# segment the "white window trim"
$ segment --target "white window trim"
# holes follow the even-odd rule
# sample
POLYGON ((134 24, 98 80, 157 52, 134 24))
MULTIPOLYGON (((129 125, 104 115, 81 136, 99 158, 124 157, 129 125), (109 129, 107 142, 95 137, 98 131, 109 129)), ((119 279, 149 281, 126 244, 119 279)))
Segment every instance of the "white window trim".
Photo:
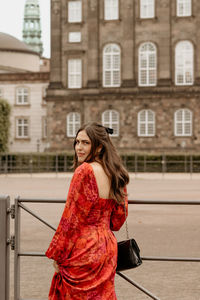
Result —
POLYGON ((113 20, 118 20, 119 18, 119 0, 115 0, 115 4, 116 5, 112 6, 110 1, 114 1, 112 0, 104 0, 104 20, 108 21, 113 20))
POLYGON ((176 0, 177 6, 177 17, 187 17, 192 15, 192 0, 180 0, 176 0), (180 5, 183 4, 184 8, 183 13, 180 12, 180 5), (189 10, 187 13, 186 8, 187 4, 186 2, 188 1, 189 3, 189 10))
POLYGON ((78 89, 82 88, 82 60, 80 59, 69 59, 68 62, 68 88, 71 89, 78 89), (77 64, 77 61, 81 62, 80 63, 80 71, 78 72, 74 72, 70 73, 70 63, 74 62, 75 64, 75 60, 77 64), (80 74, 80 82, 78 85, 76 81, 76 84, 72 84, 71 86, 70 80, 70 76, 79 76, 80 74))
POLYGON ((174 135, 177 137, 183 137, 192 136, 193 132, 193 115, 191 110, 187 109, 177 109, 179 110, 175 111, 174 116, 174 135), (184 112, 183 116, 183 120, 182 122, 178 121, 177 120, 177 115, 179 111, 187 111, 190 113, 191 120, 189 121, 185 121, 185 112, 184 112), (184 124, 185 124, 188 123, 190 124, 190 133, 188 134, 185 133, 185 128, 184 124), (180 123, 182 124, 182 134, 178 134, 177 131, 177 124, 180 123))
POLYGON ((66 133, 67 137, 75 137, 77 132, 77 128, 80 128, 81 122, 81 117, 80 113, 76 112, 71 112, 67 114, 66 119, 66 133), (73 133, 71 133, 69 127, 70 129, 70 123, 73 127, 73 133), (73 115, 73 119, 72 123, 70 120, 70 116, 73 115), (77 114, 78 118, 80 119, 77 121, 75 119, 77 114), (77 127, 76 129, 76 125, 78 125, 77 127))
POLYGON ((121 85, 121 51, 120 47, 116 44, 106 44, 103 50, 103 87, 120 87, 121 85), (118 56, 119 54, 119 69, 113 69, 113 55, 117 53, 113 52, 113 51, 107 54, 105 52, 106 48, 110 46, 115 47, 117 47, 119 51, 118 56), (118 84, 114 84, 113 81, 113 73, 114 71, 118 71, 119 73, 119 82, 118 84), (110 69, 106 69, 106 58, 105 60, 106 55, 110 55, 111 57, 111 67, 110 69), (106 84, 106 77, 105 75, 106 71, 110 71, 111 73, 111 84, 106 84))
POLYGON ((139 112, 138 113, 137 124, 138 128, 137 132, 138 130, 138 136, 145 137, 151 137, 155 136, 155 112, 150 109, 144 109, 139 112), (153 134, 149 134, 148 131, 148 124, 153 124, 153 134), (142 134, 140 131, 140 126, 141 124, 145 124, 145 134, 142 134), (145 122, 141 121, 140 120, 140 116, 143 111, 145 111, 145 120, 146 118, 145 122), (151 112, 153 115, 153 121, 149 121, 148 118, 148 112, 151 112))
POLYGON ((81 32, 69 32, 68 38, 68 42, 71 43, 80 43, 81 41, 81 32))
POLYGON ((24 117, 16 117, 15 120, 16 136, 15 134, 16 138, 17 139, 29 139, 30 135, 30 122, 29 117, 28 117, 22 116, 24 117), (25 120, 29 121, 27 123, 28 131, 28 135, 24 135, 24 123, 22 127, 23 127, 23 128, 22 132, 23 131, 21 136, 18 135, 18 121, 21 120, 25 120))
MULTIPOLYGON (((194 83, 194 49, 193 45, 190 41, 186 40, 184 41, 182 41, 177 44, 175 50, 175 84, 178 86, 193 85, 194 83), (177 48, 179 47, 181 43, 186 43, 190 43, 191 47, 191 52, 192 58, 191 56, 192 63, 191 70, 192 78, 192 82, 186 82, 185 69, 186 69, 185 65, 185 61, 183 61, 183 79, 184 77, 183 83, 178 82, 177 80, 178 74, 177 57, 180 56, 180 55, 177 48)), ((188 56, 188 54, 187 53, 184 57, 188 56)))
MULTIPOLYGON (((157 48, 155 44, 151 42, 146 42, 142 44, 141 44, 138 51, 138 59, 139 61, 138 66, 139 82, 139 86, 156 86, 157 84, 157 48), (147 83, 145 84, 141 83, 141 48, 146 44, 152 44, 155 49, 155 68, 152 68, 150 69, 148 65, 148 70, 147 68, 145 69, 147 73, 147 83), (153 71, 154 69, 156 74, 155 83, 149 83, 149 69, 150 71, 152 69, 153 71)), ((147 51, 146 58, 147 56, 147 64, 149 64, 149 53, 153 52, 151 51, 147 51)))
POLYGON ((113 134, 110 136, 114 137, 118 137, 119 135, 119 112, 115 110, 109 109, 111 110, 107 110, 102 113, 102 125, 106 127, 113 128, 113 124, 117 125, 117 129, 116 132, 117 130, 116 134, 114 131, 113 134), (117 117, 117 121, 113 121, 112 118, 112 113, 116 113, 117 117), (109 111, 109 122, 106 122, 105 119, 105 113, 108 113, 109 111))
POLYGON ((140 0, 140 18, 143 19, 148 19, 155 18, 155 0, 144 0, 140 0), (147 4, 148 5, 150 6, 151 5, 150 1, 154 2, 152 4, 153 8, 152 10, 152 14, 149 13, 148 15, 144 15, 143 6, 144 4, 143 5, 142 1, 144 2, 145 1, 147 4))
POLYGON ((30 95, 29 88, 27 87, 17 87, 16 90, 16 105, 20 105, 18 106, 23 105, 23 106, 25 105, 29 105, 29 99, 30 95), (22 100, 22 102, 19 102, 19 98, 17 98, 21 95, 22 97, 23 102, 22 100), (27 96, 27 102, 24 102, 24 96, 27 96), (20 90, 24 92, 19 93, 20 90), (23 91, 27 90, 26 91, 26 92, 23 91))
POLYGON ((71 23, 81 23, 82 21, 82 0, 78 0, 74 1, 69 1, 68 4, 68 22, 71 23), (72 15, 70 15, 70 5, 75 3, 79 3, 80 7, 79 16, 76 18, 74 20, 72 15))

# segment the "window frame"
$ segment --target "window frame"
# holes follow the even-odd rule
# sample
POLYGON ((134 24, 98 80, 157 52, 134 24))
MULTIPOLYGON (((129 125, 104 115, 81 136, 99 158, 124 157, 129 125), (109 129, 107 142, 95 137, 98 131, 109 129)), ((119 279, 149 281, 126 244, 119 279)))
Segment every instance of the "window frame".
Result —
POLYGON ((181 108, 183 109, 179 109, 174 112, 174 136, 177 137, 191 137, 193 134, 193 114, 191 110, 187 108, 181 108), (189 124, 188 123, 190 124, 190 133, 188 134, 185 133, 185 124, 189 124), (177 121, 177 115, 180 111, 185 113, 182 113, 182 121, 177 121), (190 121, 185 121, 185 114, 187 110, 190 114, 190 121), (180 122, 182 126, 181 129, 182 133, 180 134, 177 133, 177 124, 180 124, 180 122))
POLYGON ((78 129, 80 128, 81 124, 81 114, 78 112, 72 111, 74 112, 69 112, 66 117, 66 136, 70 138, 75 137, 78 129), (69 127, 70 123, 72 125, 72 129, 73 133, 70 132, 70 125, 69 127), (72 123, 69 119, 72 114, 73 118, 73 120, 72 123), (79 119, 77 122, 76 119, 75 120, 76 116, 77 115, 79 119))
MULTIPOLYGON (((140 0, 140 19, 154 19, 155 17, 155 0, 144 0, 140 0), (149 5, 153 6, 152 10, 152 14, 149 14, 145 16, 143 8, 144 8, 144 3, 143 3, 145 1, 147 4, 146 5, 150 4, 149 5), (150 1, 152 2, 152 4, 147 2, 151 2, 150 1)), ((151 10, 149 9, 148 9, 149 11, 151 10)))
POLYGON ((30 118, 27 116, 19 116, 15 117, 15 138, 18 139, 29 139, 30 137, 30 118), (19 126, 22 127, 23 127, 22 131, 23 133, 21 136, 17 133, 19 133, 18 129, 19 127, 18 121, 20 120, 27 121, 27 126, 26 124, 28 133, 27 135, 24 135, 24 127, 24 123, 23 126, 19 126))
POLYGON ((119 0, 104 0, 104 20, 107 21, 114 21, 119 20, 119 0), (116 5, 111 5, 112 3, 110 2, 115 1, 116 3, 116 5), (116 9, 115 12, 115 13, 113 17, 112 12, 114 11, 114 7, 116 9), (110 15, 111 17, 108 16, 110 15))
POLYGON ((30 88, 28 87, 23 86, 21 87, 16 87, 16 105, 21 106, 25 106, 30 104, 30 88), (20 104, 19 100, 19 96, 23 97, 22 98, 22 102, 20 104), (24 96, 27 96, 27 102, 24 102, 24 96), (23 90, 23 92, 20 96, 19 91, 19 90, 23 90), (24 93, 24 90, 28 91, 26 92, 28 93, 24 93))
POLYGON ((137 133, 139 137, 154 137, 156 133, 156 125, 155 112, 153 110, 149 109, 142 109, 142 110, 138 112, 137 119, 137 133), (153 132, 151 135, 149 132, 149 127, 148 129, 149 124, 153 124, 153 132), (140 125, 143 124, 145 125, 145 133, 143 134, 142 135, 140 125), (140 119, 142 112, 145 112, 145 120, 144 122, 140 119), (149 121, 149 117, 148 113, 151 112, 153 116, 153 121, 149 121))
POLYGON ((106 44, 103 49, 103 87, 107 88, 120 87, 121 85, 121 49, 119 45, 114 43, 108 43, 110 44, 106 44), (119 56, 119 68, 113 68, 114 62, 114 55, 116 55, 116 54, 113 50, 115 46, 119 51, 117 55, 119 56), (116 84, 114 84, 114 72, 119 72, 119 82, 116 84), (110 56, 110 65, 111 65, 110 69, 107 69, 106 66, 106 56, 110 56), (106 82, 106 72, 110 72, 110 82, 112 83, 108 84, 106 82), (105 54, 106 48, 111 47, 112 47, 111 53, 105 54))
POLYGON ((82 7, 83 5, 82 0, 76 0, 72 1, 68 1, 68 23, 81 23, 83 19, 82 7), (75 3, 80 3, 80 8, 78 9, 80 9, 78 18, 77 19, 73 19, 73 14, 71 12, 73 12, 69 10, 71 9, 70 6, 71 5, 75 3), (71 13, 71 17, 70 14, 70 12, 71 13))
POLYGON ((116 132, 117 133, 113 132, 114 133, 110 136, 115 137, 119 137, 120 126, 119 122, 120 124, 120 116, 119 112, 113 109, 109 109, 105 110, 102 114, 102 125, 106 127, 113 128, 114 131, 113 125, 113 124, 116 125, 117 129, 116 128, 116 132), (109 122, 105 121, 105 114, 108 113, 109 113, 109 122), (112 113, 115 113, 117 117, 117 121, 113 121, 113 118, 112 113), (111 115, 111 120, 110 118, 111 115))
MULTIPOLYGON (((194 48, 193 43, 188 40, 184 40, 177 43, 175 47, 175 85, 178 86, 186 86, 190 85, 190 86, 194 84, 194 48), (184 54, 179 52, 178 51, 178 47, 184 43, 192 46, 191 47, 191 65, 189 69, 186 65, 186 61, 188 60, 188 54, 187 50, 181 50, 181 52, 185 52, 184 54), (190 72, 191 70, 191 78, 192 78, 191 82, 186 82, 186 72, 188 68, 190 72), (181 55, 185 56, 181 67, 178 67, 178 58, 179 60, 181 55), (178 82, 178 76, 180 76, 180 71, 179 71, 182 67, 182 72, 181 76, 183 77, 183 82, 181 83, 178 82)), ((186 48, 186 45, 185 46, 186 48)))
POLYGON ((68 42, 71 43, 81 43, 82 39, 82 36, 80 31, 73 31, 75 32, 71 31, 68 33, 68 42), (72 37, 73 34, 79 34, 79 39, 75 40, 77 39, 72 40, 74 39, 70 40, 70 35, 72 37))
POLYGON ((192 16, 192 0, 176 0, 176 13, 177 17, 188 17, 192 16), (186 9, 187 5, 187 1, 189 1, 189 12, 187 13, 186 9), (180 9, 180 5, 182 4, 183 6, 183 12, 181 15, 180 9))
MULTIPOLYGON (((69 58, 68 61, 68 78, 67 76, 68 82, 68 89, 81 89, 82 87, 82 59, 80 58, 69 58), (75 62, 80 62, 80 71, 78 72, 72 71, 74 72, 70 72, 70 62, 71 64, 73 60, 73 62, 77 61, 75 62), (73 76, 75 77, 75 78, 76 84, 72 84, 71 86, 71 81, 70 76, 73 76), (80 76, 80 83, 79 81, 77 85, 77 83, 78 77, 76 77, 75 76, 80 76)), ((73 68, 75 68, 78 66, 73 66, 73 68)), ((72 82, 74 80, 73 78, 72 82)))
POLYGON ((138 85, 142 87, 157 86, 158 74, 157 75, 158 70, 157 63, 157 47, 155 43, 151 42, 144 42, 139 46, 138 53, 138 85), (142 53, 141 50, 147 43, 147 45, 151 45, 154 47, 155 51, 154 50, 155 60, 155 67, 150 69, 149 66, 150 61, 149 57, 151 53, 151 56, 153 52, 148 50, 149 51, 144 51, 148 53, 144 55, 146 56, 145 58, 147 62, 147 67, 142 69, 141 66, 142 53), (150 71, 155 71, 155 83, 149 83, 150 81, 150 77, 149 75, 150 71), (142 70, 145 70, 146 72, 147 83, 142 83, 142 70))

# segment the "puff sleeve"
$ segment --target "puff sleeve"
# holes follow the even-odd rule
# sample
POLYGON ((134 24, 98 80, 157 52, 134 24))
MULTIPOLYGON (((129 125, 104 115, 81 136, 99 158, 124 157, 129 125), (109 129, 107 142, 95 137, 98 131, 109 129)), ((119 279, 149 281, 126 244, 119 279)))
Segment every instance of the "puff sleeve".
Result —
POLYGON ((61 264, 69 255, 77 238, 80 234, 80 230, 81 226, 86 221, 89 214, 94 201, 98 196, 98 192, 97 187, 92 185, 91 174, 86 163, 84 163, 77 168, 72 179, 69 190, 67 199, 63 213, 60 222, 51 242, 45 254, 49 258, 54 260, 61 264))
MULTIPOLYGON (((119 204, 116 202, 111 214, 110 225, 111 230, 114 231, 118 231, 121 227, 125 221, 125 220, 128 215, 128 199, 126 195, 125 200, 125 207, 124 208, 124 201, 120 204, 119 204), (126 218, 125 215, 125 208, 126 207, 126 218)), ((126 190, 125 188, 125 192, 126 194, 126 190)))

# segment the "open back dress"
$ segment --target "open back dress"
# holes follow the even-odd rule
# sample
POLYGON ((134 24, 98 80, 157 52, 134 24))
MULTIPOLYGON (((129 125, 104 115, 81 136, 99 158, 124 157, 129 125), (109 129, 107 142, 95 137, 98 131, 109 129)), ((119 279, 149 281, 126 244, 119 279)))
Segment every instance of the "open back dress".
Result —
MULTIPOLYGON (((59 272, 54 274, 51 285, 49 295, 49 300, 117 300, 114 287, 114 280, 117 264, 117 241, 112 231, 118 231, 125 221, 124 203, 119 205, 115 200, 100 198, 96 179, 91 165, 85 162, 75 170, 70 186, 63 214, 55 234, 46 253, 47 257, 56 261, 59 267, 59 272)), ((128 202, 125 198, 126 208, 126 213, 128 208, 128 202)))

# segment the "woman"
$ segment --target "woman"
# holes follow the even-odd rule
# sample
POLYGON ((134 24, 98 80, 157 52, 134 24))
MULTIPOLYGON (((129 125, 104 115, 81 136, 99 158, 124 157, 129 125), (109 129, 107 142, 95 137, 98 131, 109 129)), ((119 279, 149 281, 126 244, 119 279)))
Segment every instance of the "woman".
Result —
POLYGON ((115 237, 111 230, 119 230, 125 220, 124 202, 127 214, 128 203, 126 192, 126 186, 130 180, 127 172, 123 167, 115 148, 112 143, 109 135, 113 130, 96 123, 91 123, 85 125, 78 130, 74 143, 75 154, 74 163, 75 172, 71 182, 65 207, 60 223, 47 251, 46 256, 54 260, 55 273, 52 282, 49 294, 49 300, 112 300, 117 299, 114 288, 114 277, 116 272, 117 260, 117 242, 115 237))

